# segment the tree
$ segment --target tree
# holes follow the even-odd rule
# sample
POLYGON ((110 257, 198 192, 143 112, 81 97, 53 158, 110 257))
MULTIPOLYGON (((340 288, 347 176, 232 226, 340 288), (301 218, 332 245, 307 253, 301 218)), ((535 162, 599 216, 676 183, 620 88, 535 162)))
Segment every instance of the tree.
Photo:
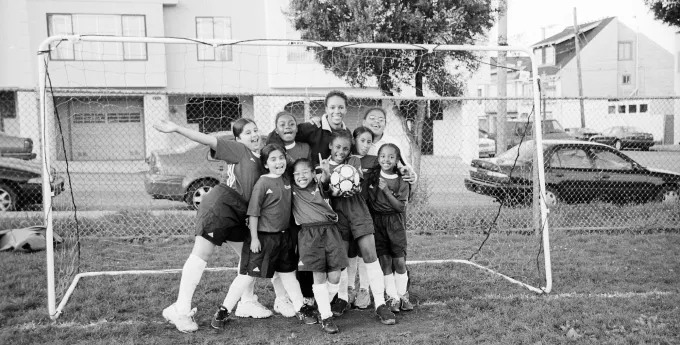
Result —
POLYGON ((680 27, 680 0, 645 0, 645 4, 649 7, 651 12, 653 12, 655 19, 659 20, 671 26, 680 27))
MULTIPOLYGON (((287 16, 304 40, 350 42, 433 44, 475 44, 477 38, 481 37, 493 26, 494 14, 490 0, 291 0, 287 16)), ((477 69, 479 63, 472 52, 464 51, 430 53, 424 50, 368 50, 336 49, 331 51, 319 50, 316 58, 325 68, 355 87, 364 87, 374 82, 384 95, 391 96, 401 92, 403 85, 411 85, 415 90, 415 96, 422 97, 426 89, 441 96, 462 96, 464 84, 458 73, 450 71, 452 65, 472 71, 477 69)), ((414 168, 419 171, 422 126, 426 111, 424 102, 417 102, 417 111, 407 111, 408 106, 402 105, 399 113, 404 131, 409 138, 414 168)))

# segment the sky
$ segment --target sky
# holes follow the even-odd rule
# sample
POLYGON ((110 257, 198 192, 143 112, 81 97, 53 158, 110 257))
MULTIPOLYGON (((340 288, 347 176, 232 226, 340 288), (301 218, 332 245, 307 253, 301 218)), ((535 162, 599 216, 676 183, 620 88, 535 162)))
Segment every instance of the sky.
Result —
MULTIPOLYGON (((647 36, 670 52, 674 52, 674 35, 680 28, 673 28, 655 19, 642 0, 508 0, 508 43, 512 45, 530 45, 542 39, 541 27, 546 27, 546 38, 561 31, 567 26, 573 26, 573 7, 577 9, 577 19, 580 24, 608 17, 618 17, 620 21, 634 30, 639 27, 639 32, 647 36)), ((497 32, 495 28, 490 33, 490 40, 495 41, 497 37, 497 32)))

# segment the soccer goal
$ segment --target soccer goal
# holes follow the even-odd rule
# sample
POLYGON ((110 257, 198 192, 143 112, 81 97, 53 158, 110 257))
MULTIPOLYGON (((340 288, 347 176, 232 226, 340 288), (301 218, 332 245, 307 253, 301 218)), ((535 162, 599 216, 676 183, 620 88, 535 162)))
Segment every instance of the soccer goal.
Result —
MULTIPOLYGON (((464 51, 483 63, 484 54, 501 51, 523 53, 532 60, 531 71, 536 77, 538 64, 528 47, 336 42, 255 39, 197 40, 192 38, 116 37, 91 35, 51 36, 38 47, 39 92, 39 127, 43 183, 43 206, 47 237, 48 311, 56 319, 66 308, 66 302, 77 303, 78 288, 85 280, 119 277, 110 284, 134 284, 134 277, 178 273, 192 248, 194 212, 203 195, 220 181, 225 164, 208 158, 207 149, 176 135, 157 132, 152 125, 165 119, 209 134, 229 136, 231 122, 242 117, 253 118, 264 136, 274 129, 275 113, 288 110, 300 122, 324 114, 324 96, 329 90, 340 89, 349 96, 344 122, 351 130, 362 125, 367 108, 382 107, 386 113, 383 135, 394 138, 419 176, 412 203, 407 208, 407 230, 412 237, 407 264, 411 265, 412 284, 418 286, 421 274, 436 275, 446 269, 464 284, 497 284, 497 292, 511 286, 547 294, 552 289, 548 213, 544 199, 544 169, 540 121, 534 121, 534 157, 534 197, 539 196, 532 206, 509 208, 467 190, 464 184, 471 162, 482 152, 481 117, 501 102, 525 108, 529 118, 540 113, 538 80, 531 81, 532 97, 525 99, 486 97, 440 97, 435 89, 465 88, 440 76, 441 70, 412 65, 411 74, 387 70, 387 66, 414 61, 440 63, 454 74, 470 74, 463 65, 456 64, 454 53, 464 51), (388 97, 382 90, 380 83, 388 78, 395 82, 388 97), (417 73, 425 82, 424 88, 414 81, 417 73), (60 244, 53 244, 54 233, 65 240, 60 244), (374 72, 385 69, 385 76, 374 72)), ((217 271, 230 271, 239 261, 227 247, 210 265, 217 271)))

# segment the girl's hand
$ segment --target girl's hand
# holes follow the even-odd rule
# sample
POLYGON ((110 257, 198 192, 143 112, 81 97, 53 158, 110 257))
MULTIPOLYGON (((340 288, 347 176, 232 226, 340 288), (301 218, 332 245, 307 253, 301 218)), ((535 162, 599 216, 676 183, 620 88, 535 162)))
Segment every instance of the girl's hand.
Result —
POLYGON ((308 122, 313 124, 320 128, 322 127, 321 120, 321 118, 317 116, 313 116, 315 117, 311 117, 308 122))
POLYGON ((414 170, 408 166, 401 166, 403 167, 399 168, 402 175, 402 180, 412 185, 416 182, 417 178, 417 177, 414 170))
POLYGON ((379 183, 378 185, 379 189, 383 190, 387 187, 387 183, 386 182, 383 178, 379 178, 379 183))
POLYGON ((254 253, 259 253, 261 248, 260 242, 258 238, 255 237, 254 239, 253 237, 250 246, 250 250, 254 253))
POLYGON ((330 176, 331 172, 330 171, 330 164, 328 159, 322 159, 322 157, 320 153, 318 154, 319 162, 320 166, 324 172, 330 176))
POLYGON ((165 133, 170 133, 175 132, 178 130, 179 126, 173 122, 168 120, 162 120, 159 122, 154 124, 153 127, 160 132, 165 133))

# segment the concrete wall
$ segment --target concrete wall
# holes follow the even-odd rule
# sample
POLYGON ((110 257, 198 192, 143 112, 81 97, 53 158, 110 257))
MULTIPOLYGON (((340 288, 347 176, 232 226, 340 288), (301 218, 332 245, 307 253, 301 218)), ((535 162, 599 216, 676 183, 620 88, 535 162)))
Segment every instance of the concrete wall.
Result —
MULTIPOLYGON (((37 85, 37 57, 36 55, 38 44, 32 44, 29 19, 29 15, 27 7, 27 0, 0 0, 0 7, 3 14, 0 24, 0 88, 5 87, 11 87, 22 88, 33 87, 37 85)), ((6 129, 8 124, 6 119, 5 123, 6 129)))

